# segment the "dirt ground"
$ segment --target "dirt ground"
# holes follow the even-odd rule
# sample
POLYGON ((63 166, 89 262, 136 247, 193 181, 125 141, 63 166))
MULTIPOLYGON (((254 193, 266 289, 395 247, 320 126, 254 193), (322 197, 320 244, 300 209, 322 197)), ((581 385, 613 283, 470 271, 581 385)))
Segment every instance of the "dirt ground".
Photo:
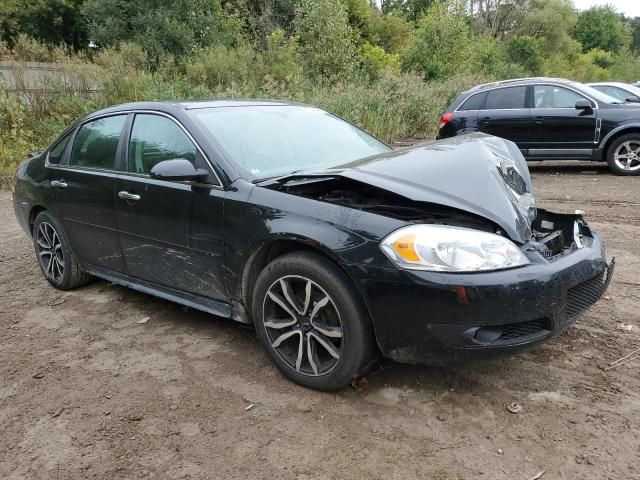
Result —
POLYGON ((304 389, 282 378, 269 362, 254 333, 246 327, 100 281, 73 292, 62 293, 49 286, 38 269, 30 243, 14 220, 9 192, 0 192, 0 478, 5 479, 275 479, 531 479, 545 469, 542 479, 640 479, 640 359, 605 372, 602 367, 640 346, 640 178, 617 178, 597 164, 550 163, 531 167, 539 206, 560 211, 584 210, 592 227, 606 240, 609 255, 617 258, 617 271, 607 297, 590 310, 573 328, 551 343, 515 357, 452 368, 392 365, 369 377, 367 388, 328 394, 304 389), (521 413, 513 414, 506 408, 512 401, 521 404, 521 413))

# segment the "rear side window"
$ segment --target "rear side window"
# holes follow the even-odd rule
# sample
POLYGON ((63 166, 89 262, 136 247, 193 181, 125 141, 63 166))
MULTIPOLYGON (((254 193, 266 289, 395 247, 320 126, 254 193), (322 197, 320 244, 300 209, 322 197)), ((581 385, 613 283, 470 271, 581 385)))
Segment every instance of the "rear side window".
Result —
POLYGON ((70 165, 111 170, 115 168, 115 162, 117 147, 125 122, 126 116, 122 115, 118 115, 99 119, 85 124, 80 128, 76 136, 71 153, 70 161, 70 165))
POLYGON ((64 153, 69 142, 71 134, 67 134, 64 138, 59 141, 49 152, 48 157, 48 162, 51 164, 60 164, 64 153))
POLYGON ((484 105, 486 96, 486 93, 487 92, 473 95, 466 100, 458 109, 460 111, 478 110, 482 110, 484 105))
POLYGON ((519 87, 511 87, 498 89, 487 92, 486 107, 487 110, 496 109, 520 109, 525 108, 526 92, 526 86, 521 86, 519 87))
POLYGON ((128 172, 148 174, 158 162, 173 159, 185 159, 196 165, 196 148, 194 144, 185 133, 174 121, 162 116, 150 114, 137 114, 134 121, 129 145, 128 172))

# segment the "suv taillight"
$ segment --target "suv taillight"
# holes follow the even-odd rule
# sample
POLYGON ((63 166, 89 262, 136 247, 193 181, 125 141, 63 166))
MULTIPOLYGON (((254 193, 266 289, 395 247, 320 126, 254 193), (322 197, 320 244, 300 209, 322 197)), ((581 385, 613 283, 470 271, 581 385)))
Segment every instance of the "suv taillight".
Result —
POLYGON ((445 126, 453 117, 453 113, 444 113, 441 117, 439 123, 439 128, 441 128, 445 126))

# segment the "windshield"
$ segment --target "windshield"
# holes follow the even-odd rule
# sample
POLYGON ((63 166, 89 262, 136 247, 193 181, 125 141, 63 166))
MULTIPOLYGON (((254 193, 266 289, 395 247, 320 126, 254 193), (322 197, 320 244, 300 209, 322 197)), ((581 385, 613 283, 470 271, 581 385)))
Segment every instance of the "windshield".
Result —
POLYGON ((362 158, 389 151, 390 147, 352 125, 318 108, 286 105, 282 106, 272 105, 267 106, 218 107, 191 110, 190 114, 199 119, 206 128, 222 146, 228 155, 255 179, 264 179, 289 174, 297 171, 323 169, 335 167, 362 158))
POLYGON ((620 104, 621 102, 617 99, 602 92, 590 86, 575 82, 571 84, 572 86, 582 92, 599 102, 609 104, 620 104))

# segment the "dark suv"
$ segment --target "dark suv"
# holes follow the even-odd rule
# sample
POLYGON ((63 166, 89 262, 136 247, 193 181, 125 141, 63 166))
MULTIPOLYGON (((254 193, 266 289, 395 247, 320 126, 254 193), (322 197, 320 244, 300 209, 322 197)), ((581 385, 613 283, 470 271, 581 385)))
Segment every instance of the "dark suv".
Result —
POLYGON ((460 94, 441 118, 438 139, 479 131, 514 141, 518 146, 527 160, 561 159, 606 161, 613 172, 620 175, 640 175, 640 106, 636 104, 625 104, 589 86, 568 80, 544 78, 528 78, 497 82, 478 86, 460 94))

